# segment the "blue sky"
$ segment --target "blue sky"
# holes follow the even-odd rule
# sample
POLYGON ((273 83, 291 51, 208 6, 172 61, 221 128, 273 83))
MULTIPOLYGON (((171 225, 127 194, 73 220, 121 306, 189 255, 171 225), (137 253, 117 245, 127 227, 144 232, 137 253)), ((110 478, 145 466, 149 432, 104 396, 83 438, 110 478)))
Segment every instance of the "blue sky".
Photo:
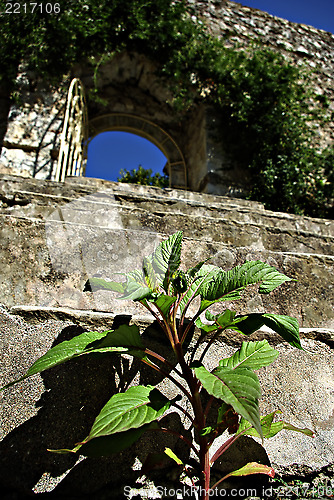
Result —
POLYGON ((265 11, 271 14, 288 20, 293 22, 305 24, 334 33, 334 0, 239 0, 238 3, 250 7, 265 11))
MULTIPOLYGON (((88 158, 86 170, 86 176, 112 180, 116 180, 121 169, 132 170, 140 165, 155 172, 161 172, 166 162, 166 158, 158 148, 145 139, 125 132, 106 132, 95 137, 90 143, 88 149, 88 158)), ((238 0, 243 5, 259 9, 293 22, 306 24, 334 33, 334 0, 238 0)))
POLYGON ((140 164, 143 168, 151 169, 153 173, 157 172, 162 173, 162 170, 165 165, 167 160, 163 153, 154 145, 148 140, 136 135, 125 132, 119 132, 115 131, 102 133, 93 138, 88 147, 88 159, 86 169, 86 177, 90 177, 101 178, 116 181, 121 169, 130 171, 137 168, 140 164))

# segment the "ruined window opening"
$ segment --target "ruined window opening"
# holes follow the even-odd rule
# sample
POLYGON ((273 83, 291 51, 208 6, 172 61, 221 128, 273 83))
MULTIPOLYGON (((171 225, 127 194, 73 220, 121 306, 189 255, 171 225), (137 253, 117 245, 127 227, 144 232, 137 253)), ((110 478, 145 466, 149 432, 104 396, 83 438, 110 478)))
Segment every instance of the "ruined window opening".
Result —
POLYGON ((164 153, 154 144, 147 139, 133 133, 115 130, 100 133, 89 140, 88 147, 87 163, 85 171, 85 176, 115 181, 121 176, 120 171, 137 169, 140 165, 145 169, 152 169, 152 175, 158 173, 161 175, 168 174, 167 166, 168 160, 164 153))
MULTIPOLYGON (((100 115, 88 121, 88 137, 92 139, 103 132, 111 131, 126 132, 139 136, 147 140, 158 148, 164 155, 167 160, 163 171, 169 176, 169 182, 171 187, 186 189, 188 188, 187 170, 183 154, 173 138, 164 130, 158 125, 140 116, 123 113, 112 113, 104 115, 100 115)), ((131 168, 135 168, 139 165, 135 165, 131 168)))

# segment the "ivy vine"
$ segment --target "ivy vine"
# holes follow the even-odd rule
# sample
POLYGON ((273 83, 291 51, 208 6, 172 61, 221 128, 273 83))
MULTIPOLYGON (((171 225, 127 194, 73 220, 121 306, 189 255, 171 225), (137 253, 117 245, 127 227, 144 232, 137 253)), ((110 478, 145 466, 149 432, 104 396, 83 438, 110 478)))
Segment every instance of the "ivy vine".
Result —
MULTIPOLYGON (((135 51, 144 54, 156 62, 161 75, 173 91, 175 106, 190 107, 204 99, 218 108, 222 118, 221 138, 234 161, 251 170, 253 181, 249 197, 263 202, 268 209, 321 217, 330 217, 334 195, 333 178, 333 149, 320 150, 316 124, 323 125, 328 117, 328 102, 313 92, 308 73, 285 60, 282 55, 255 46, 227 48, 223 41, 211 36, 204 23, 196 18, 185 0, 112 0, 60 0, 60 12, 52 15, 38 11, 12 16, 1 14, 0 33, 2 56, 0 63, 0 92, 15 91, 15 81, 20 64, 30 76, 30 81, 39 80, 58 83, 76 62, 124 51, 135 51)), ((0 11, 4 12, 5 2, 0 0, 0 11)))

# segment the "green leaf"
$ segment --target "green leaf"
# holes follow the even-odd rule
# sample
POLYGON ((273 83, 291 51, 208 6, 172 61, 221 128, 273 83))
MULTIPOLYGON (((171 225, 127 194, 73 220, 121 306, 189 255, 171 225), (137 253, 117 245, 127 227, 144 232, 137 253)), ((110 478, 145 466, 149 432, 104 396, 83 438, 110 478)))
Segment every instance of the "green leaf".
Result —
POLYGON ((201 429, 200 435, 203 436, 211 434, 213 432, 214 428, 210 426, 206 427, 205 427, 201 429))
POLYGON ((221 299, 214 300, 208 301, 210 300, 201 300, 199 311, 200 314, 213 304, 217 302, 220 302, 229 300, 234 301, 234 300, 238 300, 242 297, 241 296, 238 290, 229 293, 220 298, 221 299))
POLYGON ((103 436, 124 432, 134 428, 138 428, 157 419, 162 416, 172 403, 156 389, 151 386, 137 386, 131 387, 124 393, 115 394, 102 409, 100 413, 96 418, 86 442, 92 439, 103 436))
POLYGON ((200 294, 201 287, 206 283, 211 281, 220 272, 220 268, 216 266, 210 265, 202 265, 196 273, 191 284, 190 285, 188 290, 182 299, 180 303, 180 311, 182 314, 190 301, 200 294))
MULTIPOLYGON (((264 416, 260 419, 263 436, 264 438, 268 439, 274 436, 279 432, 284 429, 302 433, 310 437, 314 437, 314 432, 309 429, 305 428, 300 428, 296 427, 289 423, 282 421, 273 422, 275 415, 282 412, 276 410, 268 415, 264 416)), ((248 421, 242 418, 240 422, 239 427, 237 434, 243 433, 243 434, 256 437, 260 437, 259 434, 253 427, 249 428, 250 424, 248 421), (247 430, 245 429, 250 428, 247 430)))
POLYGON ((207 261, 211 259, 209 258, 205 260, 200 262, 195 266, 191 268, 188 269, 187 273, 190 278, 195 277, 198 272, 207 261))
MULTIPOLYGON (((284 429, 302 433, 310 437, 314 438, 315 436, 314 432, 311 430, 307 428, 300 428, 293 425, 287 422, 284 422, 284 426, 283 427, 284 429)), ((274 427, 275 425, 277 423, 274 423, 274 427)))
POLYGON ((297 281, 294 279, 290 278, 283 274, 278 272, 277 270, 271 267, 272 268, 267 268, 262 271, 266 273, 265 278, 262 282, 259 288, 259 294, 269 294, 275 289, 282 284, 287 281, 297 281))
POLYGON ((156 290, 158 286, 157 277, 154 270, 150 259, 148 258, 144 258, 143 261, 143 269, 146 283, 151 290, 154 291, 156 290))
POLYGON ((171 449, 166 447, 164 451, 165 454, 172 459, 179 465, 183 465, 183 463, 181 459, 179 459, 171 449))
POLYGON ((143 343, 140 335, 139 328, 135 325, 130 326, 128 325, 121 325, 117 330, 108 332, 101 342, 96 345, 95 351, 102 352, 109 352, 111 348, 117 347, 121 347, 127 350, 127 354, 130 354, 141 358, 145 357, 143 351, 145 347, 143 343), (139 350, 134 349, 137 347, 139 350))
POLYGON ((205 316, 209 321, 214 321, 214 323, 210 325, 204 324, 199 318, 195 320, 196 326, 202 330, 208 333, 216 331, 221 331, 228 328, 234 324, 234 318, 236 314, 235 312, 228 309, 226 309, 223 314, 219 314, 215 315, 212 314, 207 310, 205 316))
POLYGON ((90 278, 86 283, 83 291, 90 291, 94 292, 98 290, 102 290, 113 291, 117 292, 124 293, 124 284, 118 282, 108 281, 98 278, 90 278))
MULTIPOLYGON (((50 349, 47 353, 38 359, 29 369, 24 376, 17 380, 6 385, 5 387, 8 387, 30 376, 61 364, 67 361, 79 356, 96 352, 96 342, 105 337, 110 332, 85 332, 68 341, 63 342, 50 349)), ((118 346, 108 350, 111 352, 127 352, 129 349, 118 346)))
POLYGON ((215 302, 225 300, 236 300, 240 298, 240 292, 250 285, 260 283, 259 293, 269 293, 285 281, 291 281, 291 279, 270 266, 260 261, 247 261, 247 262, 228 271, 219 270, 211 280, 205 280, 201 286, 200 293, 202 300, 200 308, 200 313, 215 302))
POLYGON ((234 318, 236 314, 235 312, 228 309, 226 309, 223 314, 220 313, 216 315, 213 315, 210 311, 206 311, 205 316, 208 321, 214 321, 221 326, 224 327, 232 322, 233 322, 234 318))
POLYGON ((303 349, 300 343, 299 330, 299 325, 297 319, 287 316, 266 313, 262 315, 264 324, 273 330, 281 336, 285 340, 291 345, 300 349, 303 349))
POLYGON ((238 332, 246 335, 250 335, 260 329, 264 324, 262 314, 254 313, 255 314, 250 314, 246 316, 236 316, 234 321, 232 325, 230 325, 230 329, 232 329, 238 332))
POLYGON ((246 366, 251 369, 256 370, 272 363, 279 355, 278 351, 272 348, 266 340, 251 342, 242 342, 240 349, 235 352, 231 357, 223 359, 219 362, 219 366, 234 369, 241 366, 246 366))
POLYGON ((265 474, 273 478, 275 474, 274 469, 271 467, 261 464, 254 462, 252 462, 247 464, 241 468, 232 472, 228 474, 223 478, 219 481, 222 481, 232 476, 243 476, 255 474, 265 474))
POLYGON ((145 358, 144 350, 144 346, 142 342, 138 327, 136 326, 121 325, 117 330, 113 330, 102 332, 85 332, 68 341, 65 341, 52 348, 32 365, 24 376, 17 380, 8 384, 3 388, 8 387, 30 376, 63 363, 77 357, 84 355, 89 355, 97 353, 126 353, 141 358, 145 358))
POLYGON ((125 274, 127 280, 124 286, 124 295, 118 298, 125 300, 132 300, 137 301, 142 300, 148 297, 152 294, 152 290, 148 287, 144 277, 143 270, 135 270, 125 274))
POLYGON ((164 289, 168 294, 168 289, 171 277, 175 271, 179 268, 181 261, 182 232, 183 231, 178 231, 171 236, 166 240, 160 243, 152 256, 152 265, 154 270, 160 277, 164 289))
POLYGON ((208 325, 202 322, 200 318, 197 318, 195 321, 195 325, 202 330, 208 333, 216 331, 220 329, 220 327, 215 323, 211 325, 208 325))
POLYGON ((232 406, 235 411, 251 423, 258 431, 260 435, 262 432, 260 422, 260 417, 258 404, 258 400, 261 394, 260 385, 256 374, 246 367, 237 367, 233 369, 225 367, 218 367, 210 373, 202 366, 195 368, 196 376, 209 394, 219 399, 232 406))
POLYGON ((264 325, 266 325, 281 336, 285 340, 293 346, 302 349, 299 336, 299 325, 297 320, 289 316, 271 314, 267 313, 262 314, 254 313, 246 316, 236 317, 234 324, 230 328, 241 333, 248 335, 256 331, 264 325))
POLYGON ((167 317, 170 308, 172 304, 176 301, 176 297, 163 294, 160 294, 158 298, 156 299, 149 299, 152 303, 156 305, 159 310, 160 310, 163 317, 167 317))

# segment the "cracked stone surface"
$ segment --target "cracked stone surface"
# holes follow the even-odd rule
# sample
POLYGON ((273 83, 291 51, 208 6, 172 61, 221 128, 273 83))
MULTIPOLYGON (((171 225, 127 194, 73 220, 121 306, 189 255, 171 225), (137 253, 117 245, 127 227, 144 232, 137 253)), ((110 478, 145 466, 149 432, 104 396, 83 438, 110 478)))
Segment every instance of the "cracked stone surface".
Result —
MULTIPOLYGON (((1 380, 3 384, 23 375, 29 366, 53 344, 70 338, 84 330, 108 330, 120 316, 135 323, 154 345, 160 345, 159 333, 150 326, 150 318, 139 304, 121 303, 104 292, 82 292, 89 271, 108 277, 113 270, 121 271, 120 260, 111 258, 113 254, 122 255, 123 264, 131 269, 144 242, 156 243, 178 229, 184 230, 183 262, 188 266, 212 255, 212 262, 227 269, 246 260, 263 260, 299 281, 286 283, 269 296, 256 296, 251 290, 239 301, 228 305, 238 312, 273 312, 297 317, 300 321, 303 352, 290 348, 277 336, 264 329, 252 336, 251 340, 266 338, 281 353, 275 363, 259 372, 262 388, 261 408, 263 412, 281 410, 283 419, 297 426, 310 428, 316 433, 313 439, 302 434, 283 432, 265 444, 265 452, 257 441, 248 437, 232 450, 227 462, 236 469, 245 455, 270 463, 285 477, 329 477, 334 466, 333 431, 334 422, 333 347, 333 222, 268 212, 260 204, 210 195, 112 183, 91 179, 68 179, 65 184, 6 176, 1 177, 0 216, 1 226, 0 253, 2 262, 0 296, 0 330, 1 380), (286 246, 284 252, 274 248, 279 234, 286 246)), ((158 378, 151 379, 145 370, 140 372, 125 358, 117 365, 95 360, 76 360, 6 389, 1 395, 0 485, 22 496, 52 491, 55 498, 107 498, 111 488, 116 499, 123 499, 122 488, 126 483, 138 487, 135 464, 142 463, 146 452, 158 450, 159 446, 176 447, 177 453, 186 458, 184 448, 174 438, 160 441, 155 436, 142 440, 133 448, 112 459, 85 460, 48 453, 47 448, 69 447, 86 435, 98 410, 119 388, 119 369, 125 373, 129 383, 161 383, 158 378), (115 478, 115 467, 122 472, 115 478)), ((225 333, 212 347, 208 361, 211 368, 223 357, 231 354, 244 339, 241 335, 225 333)), ((151 480, 157 484, 175 486, 175 468, 154 472, 151 480)), ((176 428, 183 429, 185 420, 177 412, 168 416, 176 428)), ((178 394, 169 384, 163 383, 161 390, 170 396, 178 394)), ((226 462, 218 462, 215 474, 223 473, 226 462)))
MULTIPOLYGON (((91 424, 93 416, 117 388, 114 366, 106 363, 78 360, 26 380, 6 390, 2 395, 1 414, 3 425, 0 446, 0 481, 26 494, 34 488, 38 491, 52 491, 65 496, 80 492, 83 496, 99 492, 106 484, 117 488, 130 482, 135 488, 135 475, 133 471, 125 472, 138 456, 143 460, 145 452, 165 445, 178 447, 178 443, 145 440, 113 459, 85 460, 76 465, 76 460, 48 453, 45 449, 67 446, 81 439, 91 424), (111 463, 124 470, 116 482, 111 463), (70 394, 65 390, 70 384, 70 394)), ((251 459, 267 460, 282 475, 316 473, 334 463, 333 431, 334 391, 333 380, 334 362, 332 350, 328 343, 328 334, 334 339, 334 333, 325 330, 307 329, 301 331, 303 351, 295 350, 265 330, 253 335, 251 340, 267 338, 281 354, 272 365, 258 371, 263 394, 260 402, 262 415, 280 409, 282 419, 299 427, 309 427, 316 435, 310 438, 302 434, 285 431, 265 442, 265 452, 255 440, 247 438, 246 448, 241 445, 229 454, 227 462, 219 462, 214 472, 218 475, 226 471, 226 466, 237 468, 240 460, 248 453, 251 459)), ((25 307, 1 310, 2 359, 1 378, 5 383, 23 374, 30 364, 53 344, 79 333, 83 328, 102 330, 110 328, 114 319, 113 315, 72 309, 25 307)), ((206 368, 213 368, 221 358, 231 355, 240 344, 243 336, 227 335, 212 346, 206 368)), ((149 323, 147 315, 132 318, 153 343, 160 342, 158 332, 148 329, 149 323)), ((128 381, 146 383, 147 372, 139 375, 124 360, 123 372, 128 374, 128 381)), ((170 398, 178 394, 174 387, 165 382, 158 387, 170 398)), ((165 478, 166 470, 163 476, 155 476, 156 484, 173 484, 165 478)), ((186 424, 184 417, 173 415, 175 425, 182 426, 186 424)))

